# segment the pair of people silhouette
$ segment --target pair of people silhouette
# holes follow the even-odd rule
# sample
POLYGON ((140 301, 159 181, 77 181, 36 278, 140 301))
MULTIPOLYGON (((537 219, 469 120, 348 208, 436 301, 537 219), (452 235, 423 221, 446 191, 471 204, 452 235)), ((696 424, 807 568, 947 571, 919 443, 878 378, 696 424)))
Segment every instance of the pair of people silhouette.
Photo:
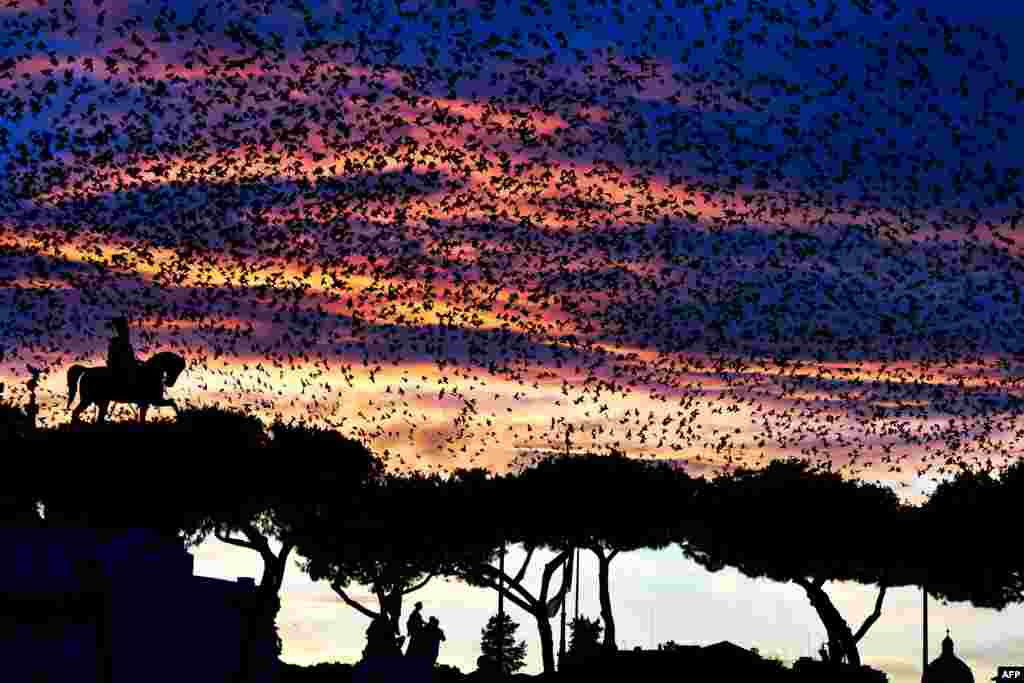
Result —
POLYGON ((417 602, 407 621, 407 629, 409 636, 409 643, 405 657, 421 662, 427 669, 432 669, 437 660, 439 654, 440 642, 446 640, 444 633, 441 629, 437 617, 430 617, 429 621, 425 624, 420 611, 423 607, 422 602, 417 602))

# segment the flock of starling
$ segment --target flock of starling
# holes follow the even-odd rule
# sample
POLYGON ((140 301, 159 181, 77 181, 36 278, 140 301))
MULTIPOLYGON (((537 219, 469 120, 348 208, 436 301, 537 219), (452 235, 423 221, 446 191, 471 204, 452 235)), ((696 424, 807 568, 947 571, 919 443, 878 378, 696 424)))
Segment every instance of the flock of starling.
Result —
POLYGON ((1010 77, 1011 48, 997 32, 951 21, 903 2, 747 0, 444 2, 107 2, 21 4, 15 0, 0 8, 0 359, 12 389, 29 362, 59 379, 72 362, 102 363, 111 316, 127 315, 139 357, 168 349, 187 356, 193 390, 214 392, 233 406, 267 414, 298 409, 402 457, 488 459, 503 448, 522 453, 611 447, 713 467, 755 463, 783 452, 858 472, 909 474, 1021 454, 1022 371, 1020 217, 1019 114, 1024 88, 1010 77))

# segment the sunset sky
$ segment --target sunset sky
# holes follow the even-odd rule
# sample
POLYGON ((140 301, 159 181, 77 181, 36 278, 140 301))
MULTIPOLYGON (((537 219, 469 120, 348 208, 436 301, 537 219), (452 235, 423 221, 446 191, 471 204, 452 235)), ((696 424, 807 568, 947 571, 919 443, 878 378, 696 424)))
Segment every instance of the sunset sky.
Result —
MULTIPOLYGON (((395 468, 480 465, 498 469, 550 449, 622 449, 635 457, 678 458, 695 474, 792 455, 832 463, 852 476, 887 482, 908 500, 919 500, 955 461, 1000 463, 1021 455, 1024 368, 1021 168, 1024 53, 1014 40, 1024 27, 1024 10, 1010 2, 823 0, 592 2, 230 2, 15 2, 0 6, 0 372, 5 397, 24 402, 28 365, 45 370, 38 395, 46 425, 68 421, 66 373, 71 364, 102 365, 113 315, 128 315, 140 359, 168 349, 188 358, 188 370, 167 394, 183 406, 217 403, 261 415, 306 418, 363 440, 395 468)), ((729 640, 792 658, 815 651, 824 634, 800 589, 705 572, 666 550, 620 557, 612 584, 624 645, 729 640)), ((358 658, 366 621, 292 567, 284 588, 285 660, 303 663, 358 658)), ((1015 607, 998 614, 951 604, 932 617, 934 654, 947 624, 979 681, 999 664, 1018 664, 1024 620, 1015 607)), ((896 683, 919 680, 919 595, 897 589, 860 650, 896 683)), ((439 581, 422 598, 449 633, 440 660, 470 670, 494 595, 439 581)), ((257 559, 211 540, 197 550, 197 572, 213 576, 258 575, 257 559)), ((874 602, 872 589, 836 587, 842 611, 859 624, 874 602)), ((539 670, 539 644, 532 624, 520 616, 532 673, 539 670)))

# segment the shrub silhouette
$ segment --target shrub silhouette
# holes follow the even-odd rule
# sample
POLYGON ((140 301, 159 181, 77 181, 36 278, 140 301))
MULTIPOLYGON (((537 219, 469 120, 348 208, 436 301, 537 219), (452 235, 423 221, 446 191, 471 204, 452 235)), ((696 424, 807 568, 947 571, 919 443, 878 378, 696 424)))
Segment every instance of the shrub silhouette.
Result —
POLYGON ((660 651, 666 651, 673 652, 682 650, 683 646, 677 643, 673 640, 670 640, 660 644, 656 647, 660 651))
POLYGON ((499 614, 491 616, 482 632, 481 647, 482 654, 478 663, 489 670, 496 671, 499 665, 503 674, 508 675, 523 668, 527 649, 525 641, 521 641, 517 644, 515 640, 515 632, 520 626, 505 612, 501 621, 503 628, 499 631, 499 614))
POLYGON ((351 680, 354 667, 351 663, 331 662, 322 662, 309 666, 302 666, 281 662, 279 668, 278 683, 347 683, 351 680))
POLYGON ((439 664, 435 663, 433 671, 433 679, 434 683, 460 683, 466 678, 461 670, 456 667, 444 664, 439 664))
POLYGON ((594 656, 601 650, 600 638, 603 627, 599 619, 589 619, 583 615, 573 619, 570 623, 570 641, 567 656, 576 661, 581 661, 594 656))

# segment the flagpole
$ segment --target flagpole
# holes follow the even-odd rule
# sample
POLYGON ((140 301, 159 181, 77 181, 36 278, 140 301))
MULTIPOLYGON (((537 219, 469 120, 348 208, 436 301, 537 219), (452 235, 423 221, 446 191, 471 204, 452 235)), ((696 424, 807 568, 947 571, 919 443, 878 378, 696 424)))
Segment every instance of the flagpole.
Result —
POLYGON ((576 585, 575 608, 575 619, 579 619, 579 605, 580 575, 579 556, 580 550, 577 546, 576 551, 576 558, 575 577, 576 585))
MULTIPOLYGON (((560 636, 559 669, 561 671, 564 664, 565 652, 566 620, 566 602, 568 589, 562 595, 561 605, 560 636)), ((572 425, 567 425, 565 440, 566 457, 570 455, 572 425)), ((569 548, 570 555, 568 559, 569 566, 575 571, 572 567, 572 554, 575 549, 569 548)), ((566 570, 564 564, 562 568, 563 574, 566 570)), ((569 580, 571 581, 573 577, 570 575, 569 580)))
POLYGON ((561 620, 560 641, 559 664, 559 670, 561 670, 564 664, 565 653, 566 609, 566 596, 564 592, 563 595, 561 605, 561 620))
POLYGON ((499 644, 497 658, 497 663, 499 672, 504 673, 503 667, 504 643, 504 623, 503 594, 502 585, 504 576, 504 565, 505 543, 503 539, 499 562, 499 571, 498 610, 498 640, 499 644))
POLYGON ((928 661, 928 603, 926 586, 922 582, 922 604, 923 608, 922 631, 922 676, 927 669, 928 661))

